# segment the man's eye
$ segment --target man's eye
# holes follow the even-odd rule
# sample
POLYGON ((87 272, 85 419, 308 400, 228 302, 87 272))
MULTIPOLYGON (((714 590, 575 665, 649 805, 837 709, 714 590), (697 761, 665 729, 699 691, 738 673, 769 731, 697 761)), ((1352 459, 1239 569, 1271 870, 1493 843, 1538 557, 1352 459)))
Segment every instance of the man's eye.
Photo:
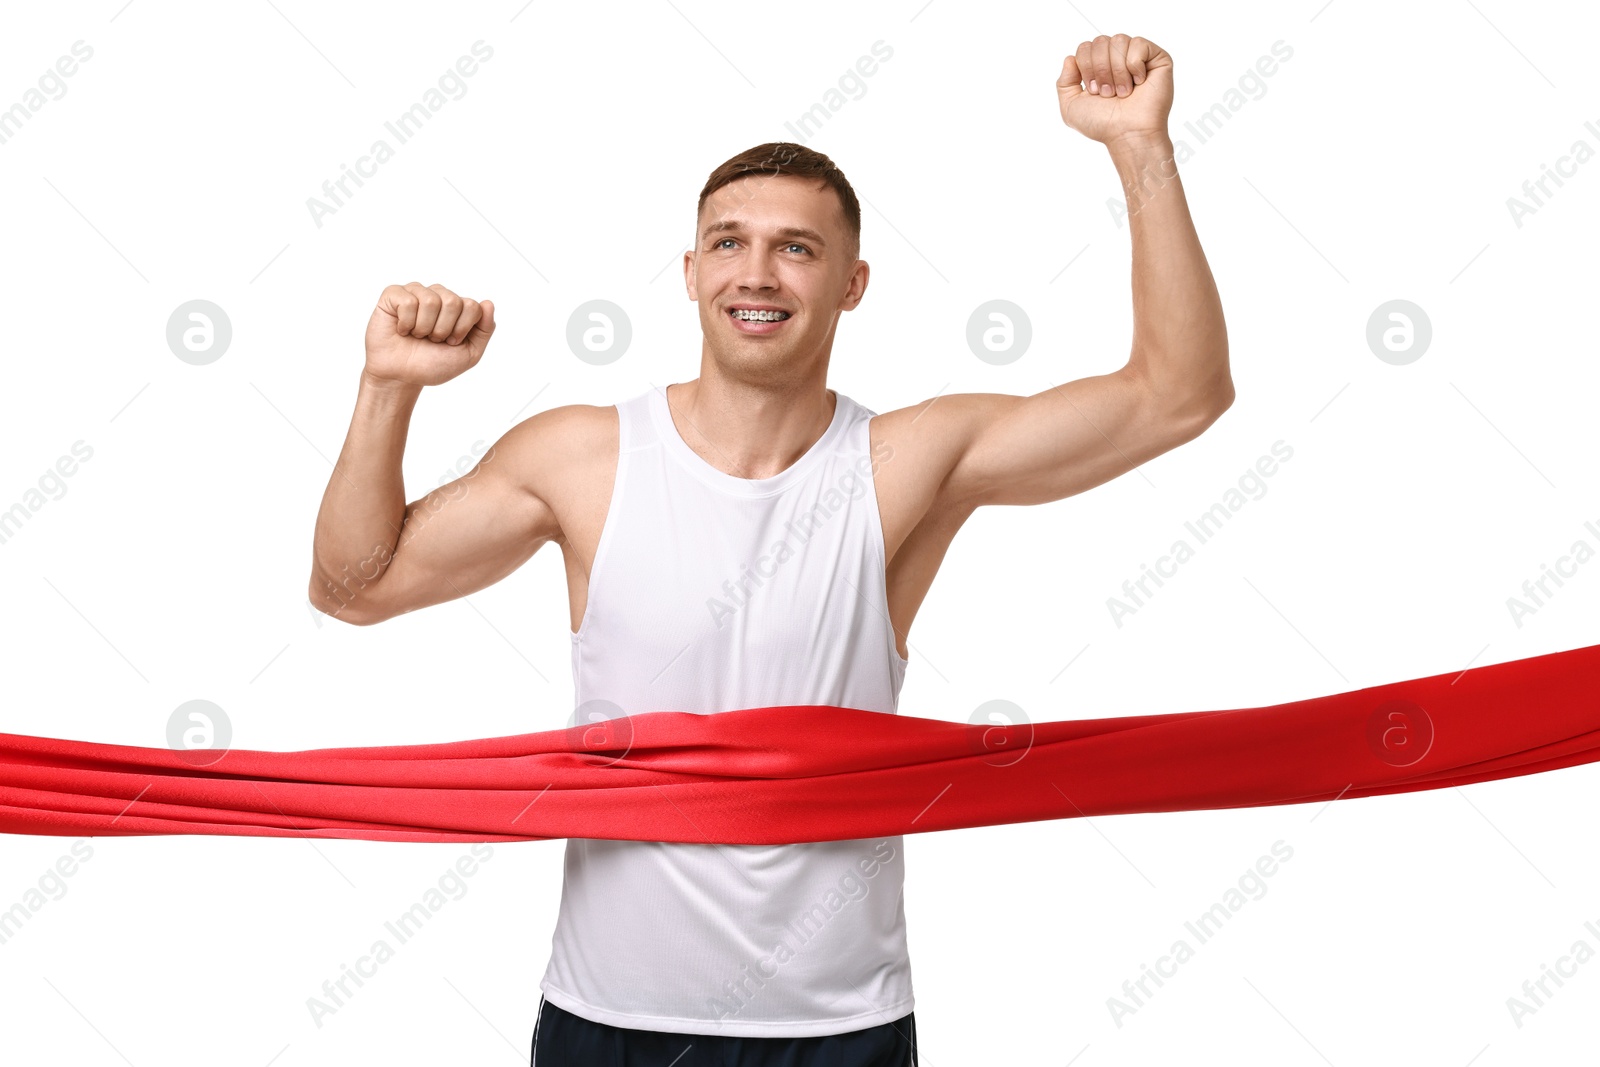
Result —
MULTIPOLYGON (((732 238, 724 238, 715 243, 715 248, 720 249, 727 243, 734 241, 732 238)), ((797 243, 792 243, 785 248, 798 248, 809 254, 810 251, 808 247, 797 243)))

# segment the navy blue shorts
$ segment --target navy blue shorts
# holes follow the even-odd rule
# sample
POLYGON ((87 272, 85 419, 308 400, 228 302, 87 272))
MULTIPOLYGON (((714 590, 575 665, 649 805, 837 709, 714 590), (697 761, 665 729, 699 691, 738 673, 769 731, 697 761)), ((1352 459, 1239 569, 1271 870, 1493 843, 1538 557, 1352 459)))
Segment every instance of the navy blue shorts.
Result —
POLYGON ((533 1036, 532 1067, 917 1067, 914 1013, 870 1028, 826 1036, 761 1038, 671 1033, 618 1027, 589 1020, 559 1008, 542 997, 533 1036))

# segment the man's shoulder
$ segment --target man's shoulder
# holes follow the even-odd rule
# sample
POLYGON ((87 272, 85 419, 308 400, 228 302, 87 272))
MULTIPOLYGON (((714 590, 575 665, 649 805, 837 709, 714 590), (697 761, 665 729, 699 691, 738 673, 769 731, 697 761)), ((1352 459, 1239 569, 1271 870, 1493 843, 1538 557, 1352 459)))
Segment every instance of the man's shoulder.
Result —
POLYGON ((542 414, 548 416, 553 432, 582 444, 591 443, 596 435, 603 436, 608 432, 614 432, 618 423, 619 408, 617 404, 586 404, 574 403, 551 408, 542 414))
POLYGON ((523 431, 523 435, 544 448, 552 448, 567 452, 580 453, 602 443, 608 437, 615 438, 618 424, 618 407, 614 404, 599 405, 574 403, 548 408, 524 419, 512 429, 523 431))
POLYGON ((524 418, 506 431, 492 449, 504 459, 502 470, 520 484, 544 496, 575 480, 580 482, 615 461, 618 448, 618 411, 615 405, 567 404, 549 408, 524 418))

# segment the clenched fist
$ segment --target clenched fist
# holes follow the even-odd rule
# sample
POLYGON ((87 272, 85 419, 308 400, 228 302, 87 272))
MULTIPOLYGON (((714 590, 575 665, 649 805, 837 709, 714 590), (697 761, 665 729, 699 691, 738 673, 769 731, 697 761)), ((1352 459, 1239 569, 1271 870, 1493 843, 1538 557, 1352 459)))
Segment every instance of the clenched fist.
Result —
POLYGON ((385 287, 370 318, 365 337, 366 359, 365 373, 374 378, 419 386, 436 385, 448 381, 479 362, 495 329, 493 302, 464 298, 441 285, 424 286, 415 282, 385 287))
POLYGON ((1066 56, 1056 85, 1061 115, 1067 125, 1095 141, 1110 145, 1120 141, 1147 138, 1158 140, 1167 136, 1167 118, 1173 102, 1172 59, 1170 54, 1145 38, 1118 34, 1110 37, 1102 35, 1080 44, 1075 55, 1066 56))

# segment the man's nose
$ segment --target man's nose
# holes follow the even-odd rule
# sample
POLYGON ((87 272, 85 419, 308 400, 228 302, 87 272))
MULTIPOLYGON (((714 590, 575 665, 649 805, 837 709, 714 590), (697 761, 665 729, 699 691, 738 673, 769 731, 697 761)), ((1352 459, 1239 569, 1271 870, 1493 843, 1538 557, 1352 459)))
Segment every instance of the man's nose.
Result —
POLYGON ((777 286, 776 262, 774 254, 768 251, 752 250, 741 259, 737 273, 737 279, 742 288, 755 289, 771 289, 777 286))

